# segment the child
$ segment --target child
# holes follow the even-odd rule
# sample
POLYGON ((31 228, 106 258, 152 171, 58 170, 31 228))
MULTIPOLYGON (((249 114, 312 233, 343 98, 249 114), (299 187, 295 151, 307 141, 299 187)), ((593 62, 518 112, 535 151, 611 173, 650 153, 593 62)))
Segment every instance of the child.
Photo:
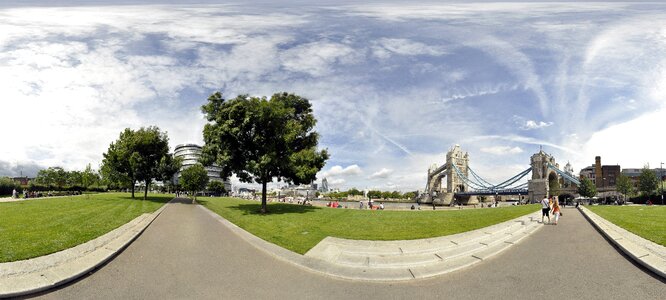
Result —
POLYGON ((552 210, 552 212, 554 216, 554 225, 557 225, 558 223, 559 218, 561 214, 559 203, 560 202, 556 199, 554 199, 552 210))

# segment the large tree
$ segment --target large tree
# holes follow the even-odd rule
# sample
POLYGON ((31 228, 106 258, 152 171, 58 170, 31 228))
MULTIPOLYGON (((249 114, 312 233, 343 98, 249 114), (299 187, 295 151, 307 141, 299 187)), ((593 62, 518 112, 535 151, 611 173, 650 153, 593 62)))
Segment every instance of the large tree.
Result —
POLYGON ((144 200, 147 198, 147 191, 152 180, 160 177, 160 162, 162 158, 168 155, 168 138, 166 134, 160 131, 158 127, 152 126, 145 128, 141 128, 135 131, 128 128, 121 132, 118 140, 111 143, 108 150, 104 155, 103 165, 102 170, 112 181, 122 183, 127 183, 131 184, 132 198, 134 198, 135 186, 136 181, 145 181, 144 200))
POLYGON ((158 175, 157 179, 161 181, 166 185, 170 187, 174 186, 173 185, 173 178, 175 174, 179 171, 182 166, 182 157, 175 157, 172 155, 167 155, 162 157, 159 163, 158 170, 158 175))
POLYGON ((654 195, 654 194, 657 189, 659 184, 659 180, 655 172, 646 167, 644 167, 639 176, 638 181, 638 188, 644 196, 650 196, 654 195))
POLYGON ((623 201, 625 202, 628 195, 632 193, 633 189, 633 186, 630 178, 629 177, 622 174, 620 174, 617 179, 616 186, 617 191, 624 195, 625 200, 623 201))
POLYGON ((222 167, 222 177, 227 177, 234 173, 243 182, 256 182, 262 184, 262 194, 261 213, 267 213, 266 196, 266 187, 274 178, 296 184, 311 183, 315 178, 316 174, 324 165, 329 156, 326 150, 317 151, 318 135, 314 130, 316 122, 310 103, 307 99, 294 94, 276 93, 269 99, 242 95, 230 100, 225 100, 220 92, 216 92, 209 97, 202 110, 209 123, 205 125, 203 133, 205 142, 203 149, 203 162, 207 164, 216 163, 222 167))
POLYGON ((69 173, 61 167, 50 167, 47 169, 43 169, 39 171, 35 179, 35 183, 51 187, 55 187, 59 190, 63 190, 63 187, 68 183, 69 179, 69 173))
POLYGON ((200 164, 196 164, 189 167, 182 171, 180 175, 180 184, 186 191, 190 191, 196 201, 196 193, 204 189, 208 183, 209 179, 206 169, 200 164))
POLYGON ((580 184, 578 188, 578 193, 582 196, 587 198, 591 198, 595 196, 596 196, 597 192, 596 186, 594 184, 591 180, 586 177, 582 177, 581 181, 580 179, 580 184))
POLYGON ((216 180, 212 180, 214 181, 210 181, 207 187, 207 190, 211 193, 217 196, 219 196, 226 193, 227 192, 223 182, 216 180))
POLYGON ((131 167, 129 158, 132 154, 133 150, 134 136, 134 131, 128 128, 127 128, 120 133, 118 140, 111 143, 106 153, 102 154, 104 158, 102 163, 101 172, 104 178, 108 183, 112 183, 119 186, 125 186, 129 185, 131 189, 132 198, 134 198, 135 184, 137 180, 133 168, 131 167))

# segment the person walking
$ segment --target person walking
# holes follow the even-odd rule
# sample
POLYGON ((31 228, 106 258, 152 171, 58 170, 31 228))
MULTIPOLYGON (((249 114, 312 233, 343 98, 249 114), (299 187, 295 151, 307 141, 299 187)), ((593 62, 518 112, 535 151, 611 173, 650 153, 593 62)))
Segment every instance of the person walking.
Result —
POLYGON ((548 198, 544 196, 545 197, 541 200, 542 210, 542 224, 546 224, 544 222, 544 217, 548 217, 548 221, 550 224, 550 219, 549 212, 550 208, 549 204, 549 200, 548 198))
POLYGON ((359 209, 363 209, 363 201, 359 201, 359 209))
POLYGON ((558 223, 559 218, 561 214, 561 210, 559 205, 559 201, 556 199, 554 199, 552 210, 552 212, 554 216, 554 225, 557 225, 558 223))

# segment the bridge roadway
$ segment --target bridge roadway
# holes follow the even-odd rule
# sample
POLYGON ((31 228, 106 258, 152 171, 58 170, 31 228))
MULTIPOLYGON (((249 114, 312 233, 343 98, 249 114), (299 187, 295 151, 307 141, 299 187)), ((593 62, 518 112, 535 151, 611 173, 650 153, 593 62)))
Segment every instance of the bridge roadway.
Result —
POLYGON ((182 201, 170 205, 137 240, 109 263, 84 278, 63 287, 37 296, 42 299, 321 299, 399 299, 403 298, 496 299, 581 299, 659 299, 666 295, 666 283, 632 263, 614 248, 574 209, 566 208, 559 225, 547 225, 506 252, 473 267, 425 280, 400 283, 371 283, 340 280, 312 273, 278 260, 248 244, 210 216, 202 207, 182 201))

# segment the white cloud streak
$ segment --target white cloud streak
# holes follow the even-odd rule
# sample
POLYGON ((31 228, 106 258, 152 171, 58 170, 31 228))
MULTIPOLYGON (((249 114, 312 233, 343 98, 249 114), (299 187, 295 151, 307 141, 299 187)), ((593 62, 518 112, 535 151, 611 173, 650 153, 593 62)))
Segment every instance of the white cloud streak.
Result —
POLYGON ((483 152, 495 155, 507 155, 523 153, 525 151, 519 147, 499 146, 495 146, 493 147, 486 147, 480 148, 480 151, 483 152))

